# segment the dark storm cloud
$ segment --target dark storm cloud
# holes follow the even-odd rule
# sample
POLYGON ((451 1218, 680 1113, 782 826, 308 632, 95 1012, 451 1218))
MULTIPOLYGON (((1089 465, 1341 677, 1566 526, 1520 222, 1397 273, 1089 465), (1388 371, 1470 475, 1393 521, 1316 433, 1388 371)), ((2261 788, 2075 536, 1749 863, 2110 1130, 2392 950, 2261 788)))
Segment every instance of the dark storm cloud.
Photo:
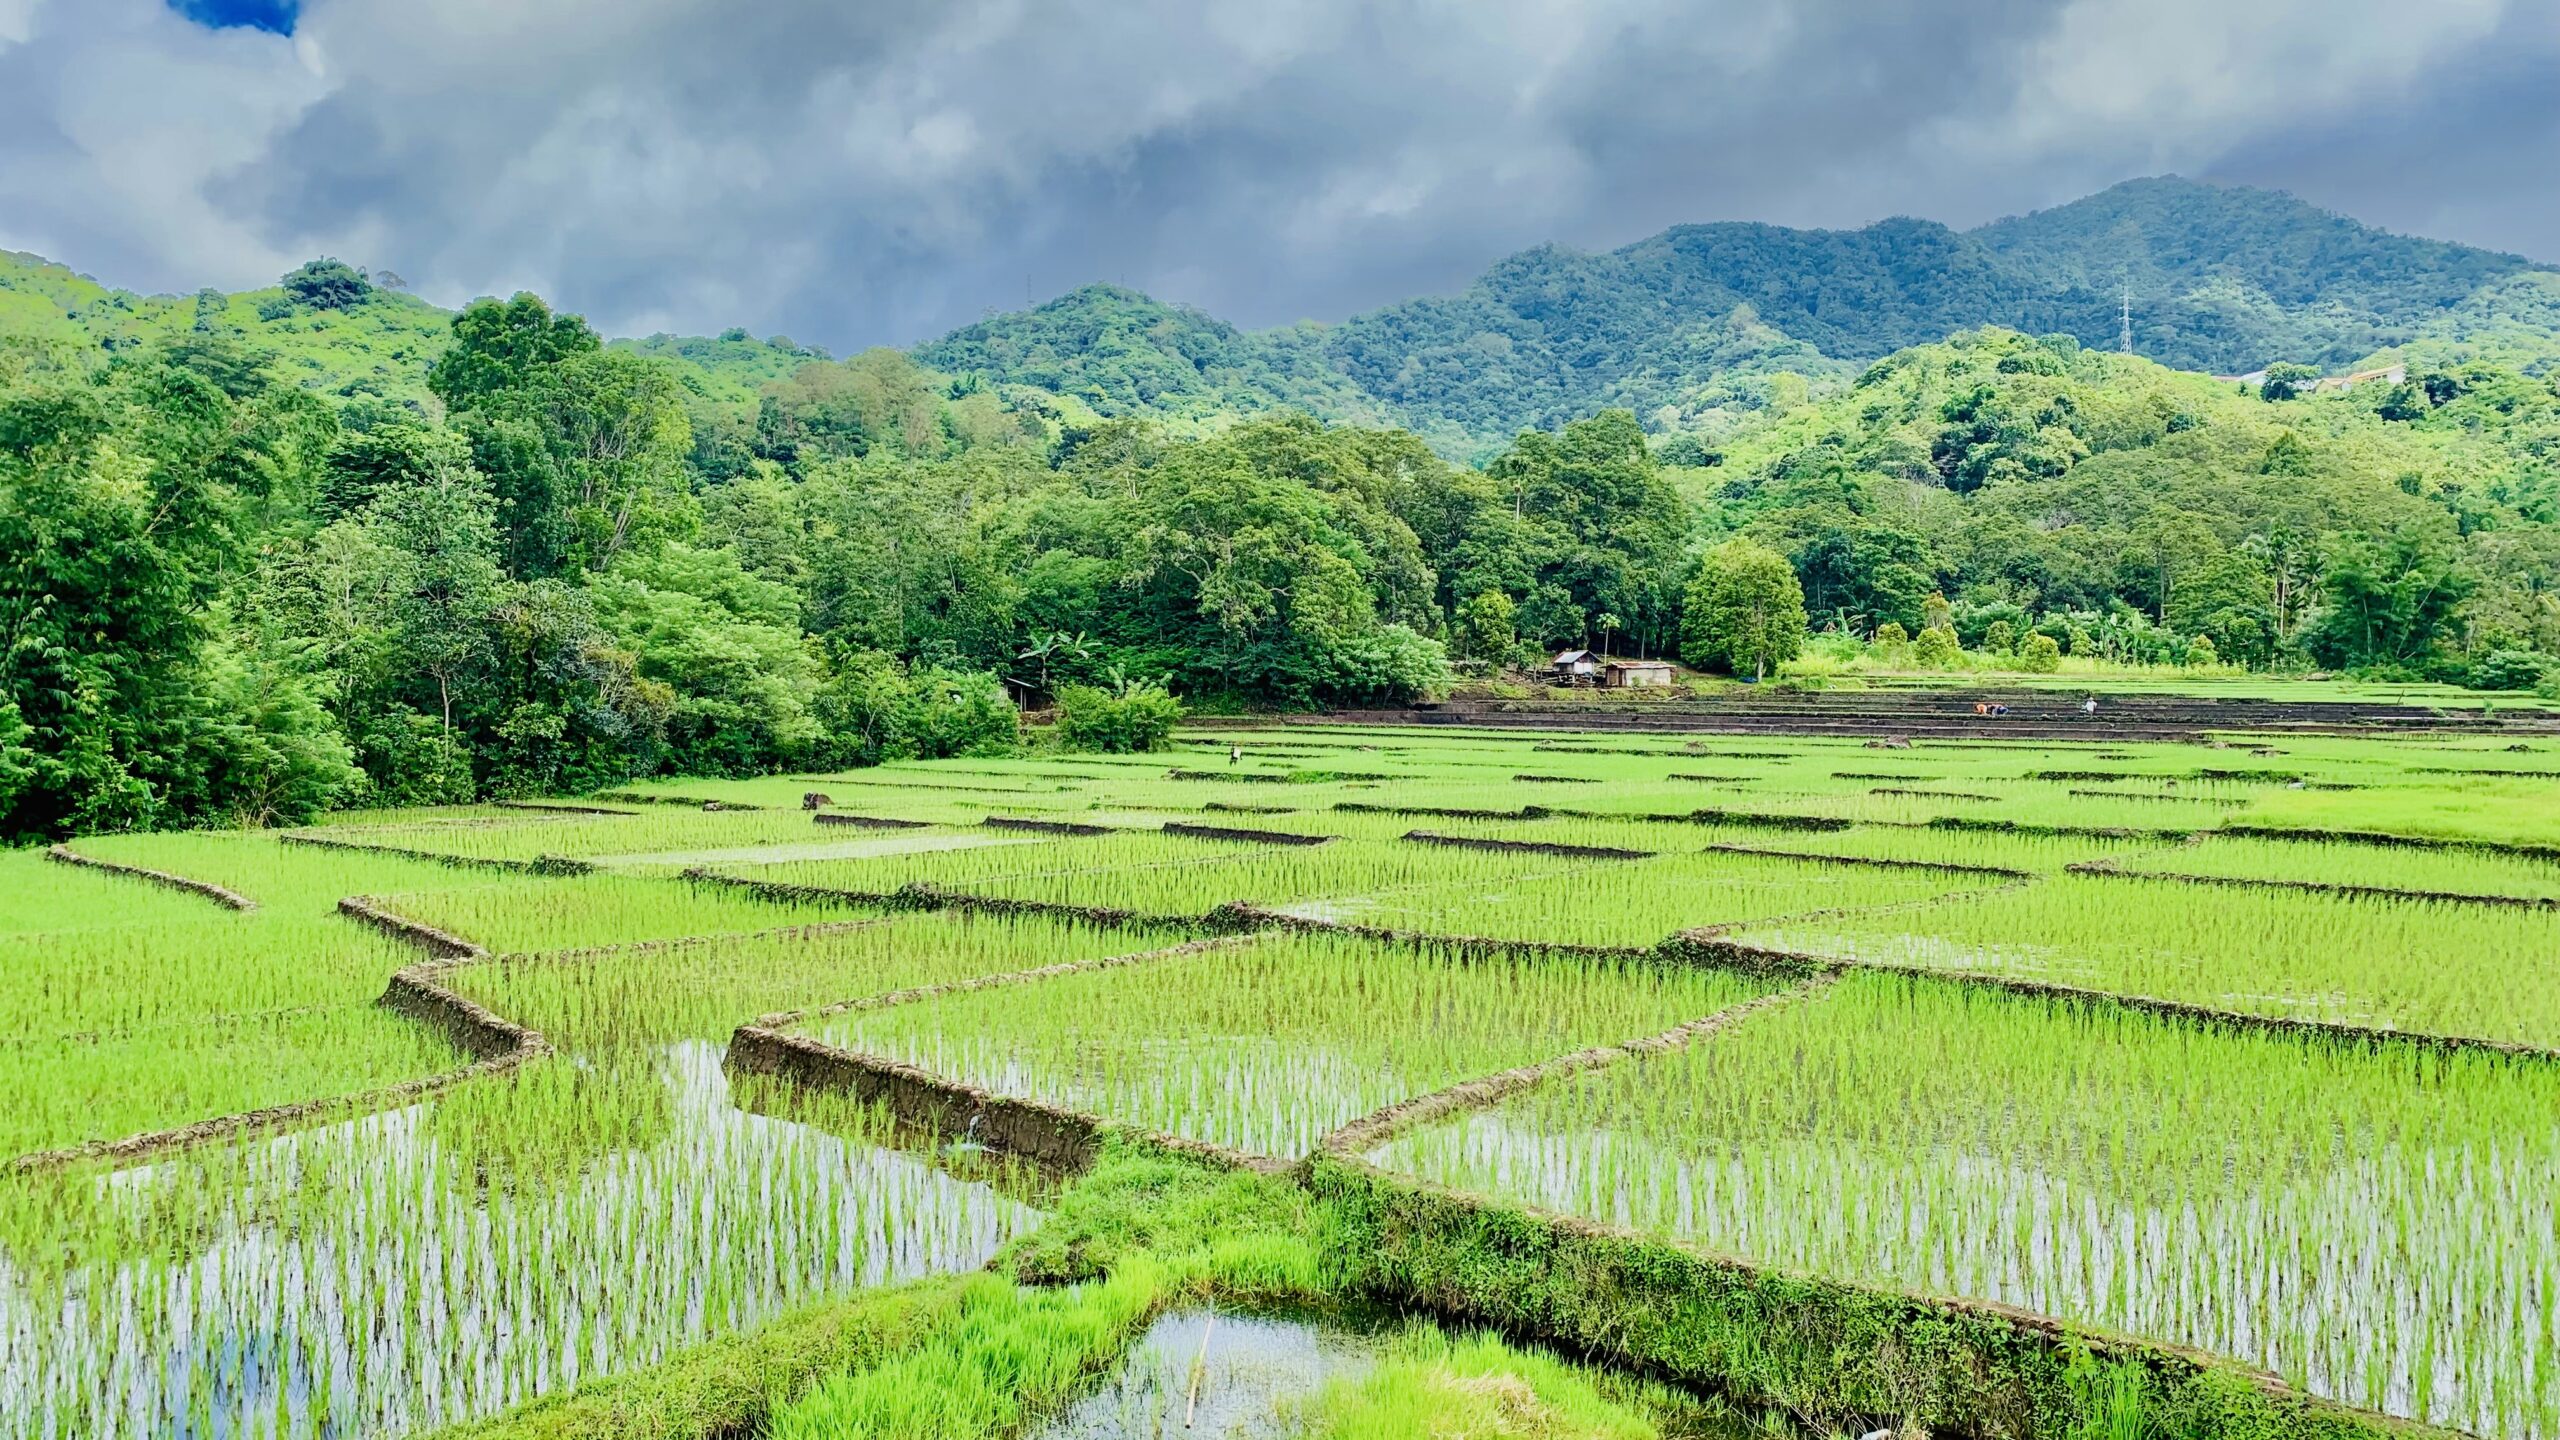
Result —
POLYGON ((2126 176, 2175 169, 2299 187, 2316 200, 2414 227, 2559 255, 2548 185, 2515 183, 2547 150, 2552 103, 2517 53, 2551 38, 2520 0, 2442 0, 2426 7, 2333 0, 1986 0, 1962 5, 1760 0, 1257 0, 888 0, 309 0, 291 37, 189 26, 158 0, 0 0, 0 243, 50 250, 115 282, 162 288, 258 283, 312 252, 395 268, 440 301, 532 287, 620 332, 744 325, 833 346, 908 341, 1090 281, 1117 281, 1254 325, 1336 316, 1418 292, 1455 289, 1493 258, 1533 243, 1615 246, 1676 222, 1736 218, 1841 226, 1906 212, 1964 223, 2064 200, 2126 176))
POLYGON ((2326 124, 2287 126, 2250 139, 2201 172, 2203 179, 2286 188, 2316 203, 2392 229, 2517 252, 2542 261, 2560 261, 2560 142, 2560 8, 2546 5, 2512 11, 2494 33, 2429 70, 2419 83, 2326 124))

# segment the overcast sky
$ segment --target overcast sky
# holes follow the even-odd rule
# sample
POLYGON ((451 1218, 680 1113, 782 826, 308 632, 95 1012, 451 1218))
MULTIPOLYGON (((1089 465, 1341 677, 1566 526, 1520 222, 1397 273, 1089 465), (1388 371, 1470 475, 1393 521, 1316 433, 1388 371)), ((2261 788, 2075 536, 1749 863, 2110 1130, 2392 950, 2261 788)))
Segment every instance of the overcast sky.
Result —
POLYGON ((1540 241, 1609 248, 1683 221, 1750 219, 1832 227, 1909 213, 1961 225, 2065 201, 2129 176, 2166 172, 2279 187, 2377 225, 2560 259, 2560 4, 2539 0, 1242 0, 254 0, 0 0, 0 248, 33 250, 131 289, 250 288, 319 252, 398 272, 437 302, 532 288, 616 333, 745 327, 836 348, 907 342, 1095 280, 1122 283, 1253 326, 1339 317, 1415 294, 1459 289, 1491 259, 1540 241))

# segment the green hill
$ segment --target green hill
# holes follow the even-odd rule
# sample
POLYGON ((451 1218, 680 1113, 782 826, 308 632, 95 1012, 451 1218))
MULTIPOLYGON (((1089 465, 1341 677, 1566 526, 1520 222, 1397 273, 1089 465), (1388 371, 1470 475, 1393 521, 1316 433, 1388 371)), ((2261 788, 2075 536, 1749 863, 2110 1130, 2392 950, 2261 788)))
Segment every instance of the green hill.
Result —
POLYGON ((1329 362, 1320 327, 1306 326, 1256 333, 1244 331, 1191 308, 1169 305, 1120 287, 1091 284, 1030 310, 997 317, 960 330, 918 350, 917 359, 936 370, 1034 386, 1081 400, 1103 415, 1149 414, 1178 419, 1299 408, 1342 421, 1383 422, 1390 410, 1329 362))
MULTIPOLYGON (((1502 259, 1459 294, 1416 299, 1335 323, 1253 331, 1119 287, 1093 286, 958 330, 912 352, 924 367, 1002 393, 1047 392, 1063 415, 1151 416, 1182 432, 1216 428, 1239 416, 1296 408, 1334 422, 1407 427, 1448 456, 1483 459, 1523 428, 1551 428, 1609 407, 1631 408, 1655 434, 1690 433, 1711 446, 1767 409, 1836 388, 1880 356, 1980 326, 2071 336, 2087 349, 2115 349, 2123 296, 2131 291, 2137 353, 2177 369, 2234 374, 2289 360, 2341 371, 2384 353, 2436 365, 2482 360, 2537 374, 2560 360, 2560 273, 2513 255, 2383 232, 2274 192, 2159 178, 2128 182, 2073 203, 1963 231, 1907 217, 1837 232, 1735 222, 1680 226, 1602 255, 1544 246, 1502 259)), ((119 292, 32 256, 0 254, 0 335, 95 352, 205 332, 267 346, 297 383, 331 395, 421 399, 425 367, 447 342, 450 313, 387 289, 337 307, 299 303, 283 289, 166 298, 119 292)), ((763 391, 827 352, 734 329, 715 337, 658 336, 614 342, 673 362, 699 406, 751 424, 763 391)))
MULTIPOLYGON (((426 370, 451 342, 454 312, 394 289, 372 284, 350 300, 318 304, 299 299, 282 285, 232 294, 210 289, 188 296, 145 295, 113 288, 39 256, 0 250, 0 343, 70 355, 110 355, 192 336, 226 338, 267 355, 279 378, 340 400, 369 396, 389 402, 427 406, 426 370)), ((710 407, 752 422, 763 386, 787 378, 805 364, 830 358, 823 348, 799 346, 783 336, 761 341, 733 329, 714 338, 659 335, 610 343, 671 362, 688 392, 710 407)))
POLYGON ((280 287, 234 293, 206 290, 190 296, 148 296, 109 288, 62 265, 20 252, 0 252, 0 338, 76 352, 118 352, 193 335, 227 337, 269 353, 281 378, 339 398, 369 395, 396 401, 423 400, 425 369, 449 342, 452 313, 391 289, 373 288, 360 302, 335 308, 298 303, 280 287))
POLYGON ((2560 277, 2519 257, 2384 232, 2277 193, 2163 178, 2128 182, 2075 203, 1961 232, 1933 222, 1899 218, 1844 232, 1741 223, 1681 226, 1604 255, 1543 246, 1501 260, 1461 294, 1410 301, 1332 325, 1248 333, 1126 291, 1082 292, 1032 312, 996 317, 920 350, 925 363, 1081 395, 1112 414, 1173 394, 1184 407, 1247 412, 1288 403, 1343 421, 1384 414, 1453 453, 1482 452, 1524 426, 1547 427, 1613 404, 1634 408, 1654 429, 1709 429, 1765 400, 1764 378, 1785 371, 1833 379, 1893 351, 1985 324, 2115 348, 2123 291, 2132 290, 2137 352, 2175 368, 2237 374, 2283 359, 2339 369, 2397 345, 2534 367, 2560 357, 2560 277))
POLYGON ((2560 514, 2560 397, 2548 381, 2482 365, 2283 400, 2135 357, 2083 349, 2073 339, 1985 329, 1891 354, 1844 389, 1748 425, 1701 465, 1676 472, 1713 529, 1742 529, 1790 556, 1803 576, 1812 612, 1856 626, 1919 624, 1924 597, 1940 590, 1982 619, 2058 613, 2142 618, 2213 639, 2223 657, 2261 665, 2302 644, 2318 659, 2373 660, 2341 644, 2324 650, 2311 626, 2340 568, 2386 537, 2395 574, 2429 580, 2424 590, 2466 604, 2463 620, 2478 651, 2560 645, 2560 606, 2551 601, 2560 514))

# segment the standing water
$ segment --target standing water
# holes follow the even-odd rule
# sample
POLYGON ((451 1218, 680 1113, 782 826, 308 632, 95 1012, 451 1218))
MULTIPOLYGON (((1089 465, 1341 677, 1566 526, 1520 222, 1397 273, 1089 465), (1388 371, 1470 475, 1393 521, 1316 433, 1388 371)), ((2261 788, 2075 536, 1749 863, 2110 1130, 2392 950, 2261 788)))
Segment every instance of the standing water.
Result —
POLYGON ((0 1435, 57 1437, 399 1434, 486 1415, 599 1375, 632 1368, 826 1295, 983 1265, 1008 1238, 1038 1222, 1025 1175, 981 1166, 953 1174, 872 1110, 824 1097, 732 1093, 716 1045, 690 1040, 615 1069, 564 1056, 423 1104, 103 1175, 86 1172, 0 1182, 0 1435))

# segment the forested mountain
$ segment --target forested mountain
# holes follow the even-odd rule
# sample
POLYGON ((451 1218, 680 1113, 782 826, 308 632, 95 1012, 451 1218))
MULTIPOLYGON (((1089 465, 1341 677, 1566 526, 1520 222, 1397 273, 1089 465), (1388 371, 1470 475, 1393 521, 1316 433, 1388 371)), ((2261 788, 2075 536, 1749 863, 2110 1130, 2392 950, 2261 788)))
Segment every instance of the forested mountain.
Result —
MULTIPOLYGON (((1485 459, 1521 428, 1549 428, 1607 407, 1631 408, 1651 433, 1719 437, 1796 384, 1841 382, 1881 355, 1982 325, 2072 336, 2089 348, 2116 348, 2123 295, 2132 294, 2136 353, 2177 369, 2236 374, 2287 361, 2340 371, 2387 351, 2437 365, 2483 358, 2533 373, 2560 361, 2560 272, 2512 255, 2382 232, 2278 193, 2167 178, 2130 181, 2076 202, 1960 232, 1930 221, 1898 218, 1843 232, 1743 223, 1684 225, 1604 255, 1545 246, 1502 259, 1460 294, 1416 299, 1336 323, 1253 331, 1119 287, 1093 286, 958 330, 913 352, 924 366, 995 388, 1032 387, 1056 395, 1063 414, 1141 415, 1195 430, 1243 415, 1295 408, 1332 422, 1409 428, 1450 458, 1485 459)), ((387 289, 362 309, 309 304, 293 288, 169 298, 112 291, 33 257, 0 253, 0 329, 105 349, 213 329, 272 348, 293 380, 326 393, 417 400, 451 315, 387 289)), ((673 361, 688 392, 731 413, 752 413, 757 390, 826 351, 734 330, 714 338, 661 336, 617 343, 673 361)))
POLYGON ((2421 342, 2430 358, 2464 358, 2451 347, 2468 340, 2515 364, 2560 357, 2553 321, 2559 278, 2519 257, 2377 231, 2279 194, 2163 178, 2129 182, 2075 203, 1961 232, 1925 220, 1891 219, 1854 231, 1806 231, 1744 222, 1683 226, 1604 255, 1545 246, 1501 260, 1461 294, 1406 302, 1334 325, 1249 334, 1124 291, 1090 292, 970 327, 918 352, 927 363, 1060 389, 1115 414, 1170 393, 1188 405, 1235 412, 1288 403, 1342 421, 1386 415, 1454 455, 1483 451, 1519 428, 1627 405, 1655 431, 1719 429, 1766 398, 1767 375, 1847 373, 1888 352, 1980 325, 2073 336, 2089 347, 2116 347, 2123 291, 2133 292, 2136 352, 2176 368, 2235 374, 2283 360, 2339 369, 2389 347, 2421 342))

